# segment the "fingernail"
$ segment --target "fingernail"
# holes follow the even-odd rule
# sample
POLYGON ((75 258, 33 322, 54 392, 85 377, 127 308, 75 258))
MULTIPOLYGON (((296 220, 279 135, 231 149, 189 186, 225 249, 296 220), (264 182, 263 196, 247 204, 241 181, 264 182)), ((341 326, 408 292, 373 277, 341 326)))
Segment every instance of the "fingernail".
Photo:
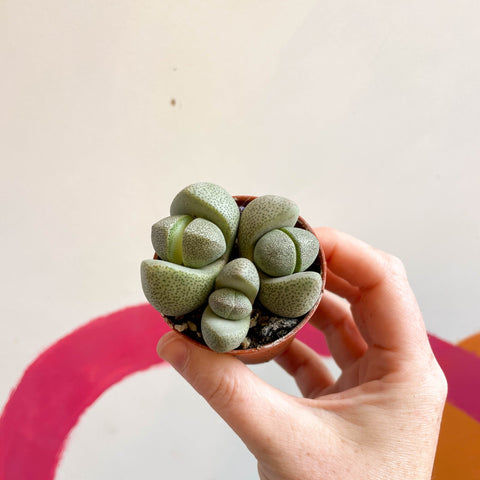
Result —
POLYGON ((163 359, 169 363, 178 371, 183 370, 187 357, 188 351, 184 341, 176 338, 168 339, 164 342, 162 337, 157 346, 157 354, 163 359))

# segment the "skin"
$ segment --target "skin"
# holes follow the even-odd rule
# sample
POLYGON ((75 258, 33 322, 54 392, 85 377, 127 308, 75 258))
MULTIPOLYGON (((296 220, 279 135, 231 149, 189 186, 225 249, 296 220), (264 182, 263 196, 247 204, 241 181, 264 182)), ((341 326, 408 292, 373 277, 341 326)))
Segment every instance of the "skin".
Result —
POLYGON ((311 323, 325 334, 332 356, 343 372, 335 382, 319 355, 297 340, 276 360, 295 380, 304 398, 287 395, 261 380, 236 358, 203 350, 186 342, 173 332, 164 335, 158 345, 158 354, 171 364, 209 403, 240 437, 258 461, 258 470, 261 480, 292 480, 302 478, 324 480, 355 479, 422 480, 431 478, 442 413, 447 391, 446 380, 430 348, 422 316, 400 260, 343 233, 322 227, 316 231, 326 255, 328 266, 326 292, 311 323))

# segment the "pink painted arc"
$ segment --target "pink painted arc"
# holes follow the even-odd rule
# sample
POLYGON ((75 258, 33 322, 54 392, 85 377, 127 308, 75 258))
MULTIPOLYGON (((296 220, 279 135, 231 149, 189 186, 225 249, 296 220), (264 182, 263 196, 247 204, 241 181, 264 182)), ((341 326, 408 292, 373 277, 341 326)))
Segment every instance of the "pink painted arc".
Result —
MULTIPOLYGON (((55 343, 43 353, 28 367, 16 388, 12 393, 0 417, 0 480, 50 480, 54 478, 56 468, 69 433, 76 424, 84 411, 106 390, 129 374, 146 369, 161 362, 155 351, 156 342, 169 328, 161 319, 160 315, 149 304, 128 308, 93 320, 55 343)), ((449 401, 480 422, 480 358, 472 354, 430 335, 431 344, 438 360, 445 372, 450 385, 449 401)), ((308 324, 297 337, 322 355, 329 355, 323 335, 308 324)))
POLYGON ((148 305, 142 305, 123 310, 94 320, 63 338, 51 346, 28 367, 18 385, 12 393, 0 419, 0 480, 49 480, 54 478, 56 467, 67 437, 83 412, 108 388, 130 374, 150 367, 161 362, 155 351, 157 339, 170 328, 160 318, 158 312, 148 305))
POLYGON ((466 413, 478 422, 480 422, 480 357, 472 353, 429 334, 430 343, 437 360, 445 374, 448 382, 448 401, 453 405, 466 413))

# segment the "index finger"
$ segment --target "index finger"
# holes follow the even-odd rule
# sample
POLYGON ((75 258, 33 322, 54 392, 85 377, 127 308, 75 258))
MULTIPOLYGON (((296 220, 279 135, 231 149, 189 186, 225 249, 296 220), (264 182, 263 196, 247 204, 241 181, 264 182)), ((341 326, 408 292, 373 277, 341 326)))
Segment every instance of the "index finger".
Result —
POLYGON ((328 268, 336 275, 359 289, 359 295, 350 301, 355 322, 368 345, 390 350, 412 351, 421 348, 429 349, 424 323, 417 302, 408 282, 402 263, 395 257, 389 255, 351 236, 333 229, 323 227, 314 230, 324 251, 328 268))

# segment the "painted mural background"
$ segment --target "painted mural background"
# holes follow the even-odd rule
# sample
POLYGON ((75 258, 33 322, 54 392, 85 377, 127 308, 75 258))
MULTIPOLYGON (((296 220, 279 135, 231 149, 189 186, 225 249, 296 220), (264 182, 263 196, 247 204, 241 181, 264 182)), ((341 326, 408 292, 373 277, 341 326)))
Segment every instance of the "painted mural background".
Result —
MULTIPOLYGON (((68 3, 57 1, 0 1, 0 261, 0 479, 169 478, 255 478, 257 465, 244 446, 184 382, 155 356, 154 347, 165 326, 145 303, 139 280, 139 261, 151 256, 150 225, 167 214, 171 198, 187 184, 204 180, 220 184, 233 194, 279 194, 294 199, 311 225, 336 227, 402 258, 422 309, 432 345, 451 383, 435 468, 435 478, 479 479, 480 423, 480 305, 480 162, 480 99, 479 28, 480 5, 475 2, 359 2, 347 1, 253 2, 133 1, 68 3)), ((296 386, 275 364, 252 367, 258 374, 284 391, 296 394, 296 386)), ((326 356, 321 336, 304 337, 326 356)))

